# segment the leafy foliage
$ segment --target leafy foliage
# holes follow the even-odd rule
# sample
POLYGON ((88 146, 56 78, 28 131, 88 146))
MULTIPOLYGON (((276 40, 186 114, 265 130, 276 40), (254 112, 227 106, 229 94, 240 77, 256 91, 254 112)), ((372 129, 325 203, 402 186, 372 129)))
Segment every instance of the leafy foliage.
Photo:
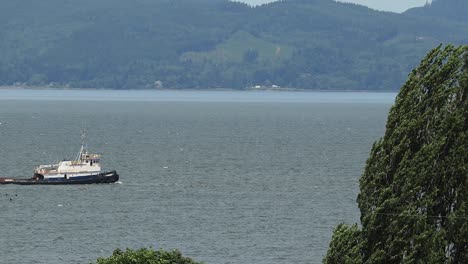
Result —
POLYGON ((325 263, 342 264, 359 264, 363 263, 362 254, 362 235, 356 224, 350 227, 349 227, 344 224, 340 224, 334 231, 333 238, 330 244, 329 251, 324 261, 325 263))
POLYGON ((99 258, 96 264, 200 264, 202 263, 196 262, 189 258, 183 257, 180 252, 176 250, 172 251, 168 251, 160 250, 156 251, 152 249, 141 248, 137 250, 127 249, 124 252, 117 248, 113 253, 113 255, 107 258, 99 258))
POLYGON ((337 249, 343 248, 345 257, 355 259, 356 252, 361 252, 364 263, 468 263, 468 154, 468 46, 458 47, 449 46, 445 48, 439 47, 430 52, 417 68, 411 73, 407 82, 402 88, 388 117, 385 136, 374 144, 364 172, 360 180, 360 191, 358 201, 361 212, 362 231, 343 229, 340 225, 333 237, 325 263, 335 263, 332 257, 338 254, 337 249))
POLYGON ((53 0, 0 0, 0 85, 21 84, 100 88, 155 88, 155 82, 166 88, 243 88, 255 85, 274 85, 308 89, 345 89, 394 90, 401 86, 407 74, 428 50, 442 42, 461 44, 468 43, 468 23, 429 16, 380 12, 352 4, 346 4, 330 0, 286 0, 255 7, 226 0, 87 0, 74 1, 53 0))

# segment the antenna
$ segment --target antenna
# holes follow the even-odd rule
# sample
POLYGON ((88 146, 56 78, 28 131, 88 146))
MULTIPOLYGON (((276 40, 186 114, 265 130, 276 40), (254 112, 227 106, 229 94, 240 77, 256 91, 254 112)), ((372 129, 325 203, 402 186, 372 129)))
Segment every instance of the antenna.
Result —
POLYGON ((82 122, 81 137, 81 146, 80 150, 76 159, 77 161, 81 160, 82 156, 82 154, 87 153, 86 133, 87 131, 86 126, 86 122, 84 121, 82 122))
POLYGON ((82 124, 81 138, 82 140, 82 148, 84 148, 84 151, 87 152, 87 144, 86 140, 87 128, 86 121, 83 121, 82 124))

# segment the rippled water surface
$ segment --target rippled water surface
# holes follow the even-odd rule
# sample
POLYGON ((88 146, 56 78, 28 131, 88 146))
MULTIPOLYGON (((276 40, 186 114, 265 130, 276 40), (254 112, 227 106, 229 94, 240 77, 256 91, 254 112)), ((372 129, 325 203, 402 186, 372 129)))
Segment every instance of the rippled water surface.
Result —
POLYGON ((373 141, 383 135, 386 116, 396 94, 388 93, 301 93, 233 92, 67 91, 0 90, 0 176, 30 177, 35 165, 74 157, 79 149, 81 122, 87 121, 90 150, 103 154, 104 167, 117 170, 121 177, 121 184, 62 186, 26 186, 0 185, 0 263, 88 263, 100 256, 109 256, 115 248, 130 248, 149 247, 181 250, 183 254, 208 264, 227 263, 263 263, 267 264, 298 263, 320 263, 326 251, 334 227, 341 222, 352 223, 358 221, 359 213, 355 200, 358 190, 358 181, 373 141))

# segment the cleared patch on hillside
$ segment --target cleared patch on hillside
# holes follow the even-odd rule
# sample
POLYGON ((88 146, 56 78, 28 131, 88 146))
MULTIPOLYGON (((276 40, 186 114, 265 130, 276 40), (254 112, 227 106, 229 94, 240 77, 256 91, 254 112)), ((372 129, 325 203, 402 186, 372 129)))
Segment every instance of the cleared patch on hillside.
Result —
POLYGON ((191 62, 197 64, 203 63, 207 61, 218 63, 271 63, 280 62, 291 58, 294 49, 290 46, 273 43, 257 37, 245 31, 238 31, 225 41, 216 46, 214 50, 206 52, 187 52, 181 55, 180 60, 184 62, 191 62))

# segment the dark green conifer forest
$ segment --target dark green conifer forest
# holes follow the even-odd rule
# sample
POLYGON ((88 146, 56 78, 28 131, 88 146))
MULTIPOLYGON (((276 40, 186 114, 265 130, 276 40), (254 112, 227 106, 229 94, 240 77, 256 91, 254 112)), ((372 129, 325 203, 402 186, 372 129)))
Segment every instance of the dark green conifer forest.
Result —
POLYGON ((424 58, 419 66, 412 71, 397 97, 396 102, 389 114, 384 137, 374 143, 363 174, 360 180, 360 193, 357 199, 361 213, 361 227, 356 226, 339 225, 334 232, 324 263, 468 263, 468 85, 468 46, 455 47, 448 46, 435 48, 424 58))
POLYGON ((133 89, 139 88, 192 89, 223 88, 245 89, 252 86, 331 90, 398 90, 407 78, 407 74, 429 50, 441 43, 468 44, 468 22, 465 15, 468 11, 465 0, 439 0, 430 6, 412 9, 402 14, 375 11, 365 7, 328 0, 285 0, 255 7, 227 0, 152 0, 0 0, 0 86, 22 86, 133 89))

